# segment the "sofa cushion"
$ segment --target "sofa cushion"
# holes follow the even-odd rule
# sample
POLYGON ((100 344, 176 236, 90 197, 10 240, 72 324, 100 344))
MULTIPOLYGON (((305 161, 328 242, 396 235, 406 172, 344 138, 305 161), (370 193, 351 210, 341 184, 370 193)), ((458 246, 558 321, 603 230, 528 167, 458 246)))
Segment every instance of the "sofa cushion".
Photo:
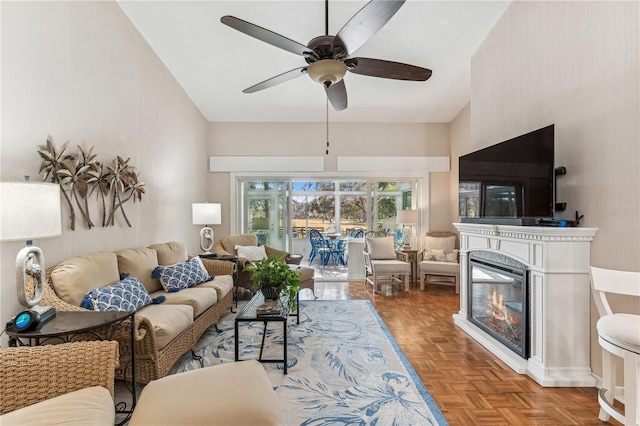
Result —
POLYGON ((424 250, 423 260, 430 261, 453 262, 458 262, 458 249, 448 250, 430 249, 428 248, 424 250))
POLYGON ((199 257, 195 257, 187 261, 173 265, 161 266, 155 267, 152 273, 152 277, 159 278, 163 288, 168 292, 176 292, 206 281, 213 279, 206 270, 199 257))
POLYGON ((52 269, 50 277, 57 295, 66 302, 78 307, 86 292, 93 288, 105 286, 119 281, 120 277, 118 269, 118 261, 115 253, 109 252, 97 252, 93 253, 74 257, 64 261, 52 269))
POLYGON ((158 305, 154 304, 148 305, 136 312, 136 316, 147 318, 153 326, 159 350, 161 349, 193 324, 194 312, 193 308, 189 305, 185 304, 179 305, 163 303, 158 305))
POLYGON ((279 426, 287 424, 269 379, 262 365, 256 359, 238 362, 232 362, 167 376, 149 383, 143 389, 134 412, 129 422, 129 426, 150 425, 214 425, 237 426, 255 425, 268 426, 279 426))
MULTIPOLYGON (((126 276, 119 282, 111 285, 92 289, 86 293, 80 305, 82 307, 89 310, 100 311, 125 311, 130 312, 135 311, 153 302, 151 297, 144 286, 136 277, 130 276, 126 276)), ((159 298, 155 301, 159 303, 163 300, 159 298)))
POLYGON ((158 264, 157 253, 155 250, 147 248, 136 248, 132 249, 127 249, 116 252, 118 260, 118 267, 120 272, 137 277, 143 284, 149 293, 162 289, 162 287, 158 279, 152 278, 152 271, 158 264))
POLYGON ((173 292, 159 291, 152 294, 153 298, 165 297, 164 303, 175 305, 188 305, 192 307, 194 318, 197 317, 206 310, 215 304, 218 300, 217 291, 213 288, 206 288, 190 287, 177 292, 173 292))
POLYGON ((220 240, 220 243, 224 249, 226 251, 234 255, 238 255, 235 248, 236 245, 245 246, 257 246, 257 239, 255 235, 242 234, 240 235, 232 235, 224 237, 220 240))
POLYGON ((205 282, 199 284, 194 288, 210 288, 215 289, 217 295, 217 299, 220 300, 226 296, 233 289, 234 285, 233 277, 229 275, 219 275, 215 276, 213 280, 205 282))
POLYGON ((402 272, 409 274, 410 272, 410 263, 397 260, 373 260, 372 263, 376 275, 393 274, 398 274, 402 272))
POLYGON ((187 261, 188 259, 188 252, 185 244, 176 241, 159 244, 155 244, 148 247, 154 250, 157 252, 157 257, 158 265, 170 265, 187 261))
POLYGON ((367 250, 372 260, 391 260, 397 258, 394 245, 395 245, 394 239, 393 235, 388 237, 367 237, 366 240, 367 250))
POLYGON ((266 259, 267 255, 264 246, 246 246, 236 245, 235 247, 237 254, 237 256, 245 258, 250 261, 256 261, 266 259))
POLYGON ((450 262, 430 261, 422 261, 419 265, 421 272, 430 274, 435 275, 444 274, 442 275, 460 274, 460 267, 459 263, 450 262))
POLYGON ((109 391, 105 388, 100 386, 93 386, 64 394, 5 414, 0 417, 0 422, 3 426, 16 425, 60 425, 64 424, 77 425, 98 425, 113 426, 115 419, 114 402, 109 391))
POLYGON ((455 235, 445 236, 446 237, 438 236, 431 236, 429 235, 425 237, 425 248, 444 250, 451 250, 455 249, 456 239, 455 235))

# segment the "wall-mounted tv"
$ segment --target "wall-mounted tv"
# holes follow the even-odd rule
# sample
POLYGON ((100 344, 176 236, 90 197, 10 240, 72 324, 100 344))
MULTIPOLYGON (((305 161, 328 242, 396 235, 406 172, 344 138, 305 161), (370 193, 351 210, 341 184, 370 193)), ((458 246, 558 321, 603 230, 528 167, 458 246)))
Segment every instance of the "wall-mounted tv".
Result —
POLYGON ((462 218, 554 218, 554 125, 545 127, 483 149, 459 157, 459 213, 462 218))

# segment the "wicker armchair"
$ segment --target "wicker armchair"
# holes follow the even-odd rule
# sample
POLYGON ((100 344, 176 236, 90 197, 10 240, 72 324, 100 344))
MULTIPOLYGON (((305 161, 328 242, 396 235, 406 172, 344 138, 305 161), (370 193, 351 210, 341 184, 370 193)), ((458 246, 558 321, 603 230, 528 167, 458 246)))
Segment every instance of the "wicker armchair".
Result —
MULTIPOLYGON (((218 240, 213 247, 213 251, 219 255, 224 256, 238 256, 236 246, 259 246, 258 241, 255 235, 241 234, 237 235, 229 235, 218 240)), ((252 272, 244 270, 245 265, 250 261, 242 257, 238 257, 238 287, 242 287, 254 292, 254 284, 251 278, 252 272)), ((276 255, 283 255, 282 261, 291 264, 300 263, 300 258, 293 256, 288 252, 264 245, 265 253, 270 257, 276 255)), ((305 274, 304 269, 310 269, 302 267, 302 286, 299 288, 309 288, 313 291, 313 270, 307 270, 305 274)))
MULTIPOLYGON (((198 339, 209 326, 216 323, 224 311, 232 306, 233 292, 229 292, 227 296, 197 318, 193 325, 180 336, 174 339, 159 351, 158 346, 152 323, 147 319, 140 316, 135 316, 136 342, 136 382, 145 383, 165 376, 180 357, 194 347, 198 339)), ((131 358, 130 321, 124 321, 120 326, 111 326, 103 331, 97 330, 96 334, 110 336, 119 343, 120 351, 120 365, 116 370, 116 380, 132 379, 130 364, 131 358)), ((40 304, 46 306, 52 306, 59 311, 85 311, 85 309, 68 303, 61 299, 55 292, 51 277, 51 272, 55 266, 47 268, 45 278, 46 282, 44 294, 40 304)), ((206 259, 201 259, 209 275, 233 275, 234 265, 230 262, 206 259)), ((95 334, 77 335, 73 340, 95 340, 95 334)))
POLYGON ((0 348, 0 414, 8 413, 27 406, 78 390, 94 386, 104 387, 110 392, 112 400, 114 396, 114 373, 118 363, 118 344, 114 341, 90 341, 32 347, 0 348))

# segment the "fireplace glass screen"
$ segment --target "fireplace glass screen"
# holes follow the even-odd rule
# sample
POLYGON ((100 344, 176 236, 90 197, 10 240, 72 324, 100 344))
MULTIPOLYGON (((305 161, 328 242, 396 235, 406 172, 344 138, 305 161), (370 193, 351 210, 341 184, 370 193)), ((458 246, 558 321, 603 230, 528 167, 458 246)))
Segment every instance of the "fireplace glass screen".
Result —
POLYGON ((525 359, 529 357, 529 301, 528 270, 526 266, 514 259, 495 252, 483 251, 474 251, 469 254, 469 303, 468 312, 469 320, 484 331, 525 359))

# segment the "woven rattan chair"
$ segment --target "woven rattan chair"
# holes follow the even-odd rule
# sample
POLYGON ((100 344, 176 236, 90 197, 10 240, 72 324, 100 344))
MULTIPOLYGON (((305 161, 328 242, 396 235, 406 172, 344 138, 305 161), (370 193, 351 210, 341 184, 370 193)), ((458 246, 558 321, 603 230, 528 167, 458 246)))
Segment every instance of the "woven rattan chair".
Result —
MULTIPOLYGON (((114 378, 115 370, 118 365, 118 344, 114 341, 85 341, 34 347, 23 346, 0 349, 0 414, 6 414, 27 406, 61 396, 68 393, 95 386, 106 388, 111 395, 110 403, 112 408, 114 393, 114 378)), ((0 424, 13 424, 13 419, 2 417, 0 424)), ((83 401, 78 401, 79 407, 83 401)))

